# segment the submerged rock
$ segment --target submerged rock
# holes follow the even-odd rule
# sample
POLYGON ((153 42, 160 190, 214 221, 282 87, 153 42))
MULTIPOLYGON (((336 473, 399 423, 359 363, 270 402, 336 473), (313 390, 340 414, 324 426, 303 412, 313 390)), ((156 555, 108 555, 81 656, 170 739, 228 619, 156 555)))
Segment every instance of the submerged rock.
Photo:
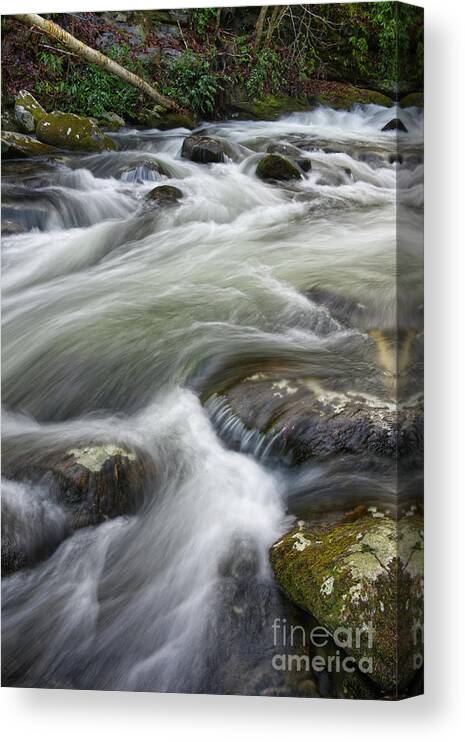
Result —
POLYGON ((382 127, 381 131, 391 131, 396 130, 404 132, 408 131, 405 125, 400 118, 395 118, 390 121, 384 126, 382 127))
POLYGON ((65 149, 91 151, 99 151, 116 149, 113 141, 99 129, 97 125, 89 118, 73 114, 56 111, 42 117, 38 123, 36 129, 37 138, 44 143, 65 149))
POLYGON ((286 181, 302 178, 302 169, 294 162, 287 157, 277 154, 266 154, 259 162, 257 166, 256 172, 256 176, 263 180, 273 180, 286 181))
POLYGON ((166 185, 158 186, 153 189, 147 194, 146 199, 152 202, 162 205, 175 205, 179 200, 183 198, 183 192, 177 187, 166 185))
POLYGON ((30 134, 34 132, 39 121, 46 115, 46 111, 30 93, 25 90, 21 90, 16 97, 15 102, 14 113, 15 119, 22 132, 30 134))
POLYGON ((389 691, 405 688, 413 678, 421 663, 423 612, 423 542, 422 519, 412 513, 396 522, 374 507, 372 515, 350 522, 317 530, 302 522, 270 548, 270 560, 277 582, 291 600, 314 616, 330 633, 338 646, 350 657, 383 689, 389 691))
POLYGON ((183 142, 181 156, 196 162, 205 164, 212 163, 222 163, 234 159, 235 154, 232 146, 227 140, 217 137, 213 137, 198 135, 193 135, 186 138, 183 142))
POLYGON ((45 156, 59 155, 60 153, 57 148, 44 143, 28 135, 16 132, 6 131, 2 131, 1 137, 2 151, 2 157, 22 157, 45 156))

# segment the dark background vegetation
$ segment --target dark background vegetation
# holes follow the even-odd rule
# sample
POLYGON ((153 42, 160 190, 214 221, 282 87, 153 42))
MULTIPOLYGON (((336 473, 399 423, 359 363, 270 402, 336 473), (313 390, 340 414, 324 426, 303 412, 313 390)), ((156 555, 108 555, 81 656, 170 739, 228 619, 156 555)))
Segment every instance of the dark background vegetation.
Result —
MULTIPOLYGON (((231 100, 261 101, 268 96, 307 96, 333 89, 343 82, 383 92, 391 97, 422 89, 423 47, 423 17, 418 8, 394 2, 267 6, 261 35, 259 29, 260 7, 208 8, 184 10, 57 14, 46 15, 88 45, 98 49, 150 82, 185 108, 206 117, 217 115, 227 109, 231 100)), ((2 94, 4 107, 10 106, 16 93, 23 88, 30 90, 49 111, 55 108, 98 117, 104 111, 113 110, 129 120, 137 120, 135 113, 144 103, 139 93, 118 79, 66 52, 36 29, 31 29, 9 16, 2 17, 2 94)))

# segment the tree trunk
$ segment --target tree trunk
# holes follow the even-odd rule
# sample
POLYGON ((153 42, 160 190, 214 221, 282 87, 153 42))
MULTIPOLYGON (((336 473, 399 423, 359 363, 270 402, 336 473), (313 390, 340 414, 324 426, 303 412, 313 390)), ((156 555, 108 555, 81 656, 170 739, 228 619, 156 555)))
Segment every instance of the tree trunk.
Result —
POLYGON ((87 46, 53 22, 45 19, 36 14, 21 14, 14 17, 28 26, 32 25, 37 27, 46 35, 59 42, 70 51, 76 54, 87 62, 98 66, 107 72, 116 75, 128 84, 133 86, 165 108, 170 109, 176 109, 175 103, 160 93, 148 83, 135 74, 126 69, 100 52, 87 46))
POLYGON ((280 22, 280 21, 286 10, 288 6, 274 6, 266 37, 265 44, 266 48, 270 45, 273 35, 280 22))
POLYGON ((264 25, 269 6, 266 5, 261 7, 257 22, 255 28, 255 40, 254 44, 256 49, 259 49, 261 41, 263 34, 264 25))

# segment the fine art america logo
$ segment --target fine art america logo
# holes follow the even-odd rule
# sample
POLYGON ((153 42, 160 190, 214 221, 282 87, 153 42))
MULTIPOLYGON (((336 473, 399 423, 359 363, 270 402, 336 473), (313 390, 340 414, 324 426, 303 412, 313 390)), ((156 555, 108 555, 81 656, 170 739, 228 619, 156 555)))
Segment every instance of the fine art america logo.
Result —
POLYGON ((342 672, 351 673, 357 670, 363 673, 373 673, 373 660, 371 656, 361 654, 361 650, 371 650, 373 646, 374 630, 371 621, 353 629, 344 626, 338 627, 334 632, 330 632, 322 626, 317 626, 311 629, 307 629, 299 625, 287 625, 287 619, 275 618, 272 625, 273 633, 273 646, 286 651, 275 653, 272 659, 272 665, 275 670, 287 671, 342 672), (335 644, 337 648, 333 654, 328 653, 316 654, 312 657, 308 654, 296 654, 289 651, 297 648, 312 647, 316 649, 332 648, 335 644), (352 649, 356 650, 357 658, 350 653, 352 649))

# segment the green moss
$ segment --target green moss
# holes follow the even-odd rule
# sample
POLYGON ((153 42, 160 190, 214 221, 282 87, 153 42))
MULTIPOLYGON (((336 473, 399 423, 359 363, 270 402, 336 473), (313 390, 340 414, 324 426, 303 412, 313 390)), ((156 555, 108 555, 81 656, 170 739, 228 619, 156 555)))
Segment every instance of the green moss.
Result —
POLYGON ((45 110, 32 95, 32 94, 25 90, 21 90, 16 97, 15 102, 15 116, 17 120, 21 118, 21 114, 25 111, 31 116, 35 124, 34 129, 37 124, 46 114, 45 110))
POLYGON ((367 643, 368 633, 359 647, 351 646, 348 653, 359 659, 364 656, 372 659, 372 678, 385 690, 400 689, 411 680, 415 671, 412 631, 415 626, 422 623, 422 537, 420 518, 405 518, 398 522, 385 517, 369 516, 351 523, 342 524, 321 532, 315 531, 302 523, 273 546, 270 551, 270 558, 276 579, 289 598, 313 615, 334 634, 338 628, 353 632, 368 626, 373 626, 373 645, 367 643))
POLYGON ((348 110, 354 105, 371 104, 387 107, 392 106, 392 100, 388 97, 380 92, 356 87, 348 85, 342 86, 341 84, 337 89, 319 93, 312 98, 313 102, 334 108, 348 110))
POLYGON ((143 112, 140 118, 142 124, 150 128, 155 128, 163 130, 178 128, 194 129, 197 124, 195 116, 189 113, 173 112, 156 109, 143 112))
POLYGON ((304 97, 276 96, 268 95, 260 100, 235 102, 232 106, 233 109, 259 120, 274 120, 286 113, 309 110, 310 106, 304 97))
POLYGON ((298 166, 286 157, 276 154, 267 154, 258 163, 256 171, 256 176, 264 180, 281 180, 285 181, 302 178, 302 174, 298 166))
POLYGON ((400 105, 402 108, 413 107, 423 107, 424 103, 424 96, 422 92, 414 92, 416 93, 411 93, 403 97, 400 101, 400 105))
POLYGON ((96 124, 89 118, 72 114, 57 111, 46 115, 38 122, 36 131, 37 137, 41 142, 65 149, 91 151, 111 150, 115 148, 114 144, 110 138, 100 130, 96 124))
POLYGON ((41 142, 30 136, 16 132, 6 131, 2 131, 1 139, 2 145, 2 157, 21 157, 48 156, 60 154, 58 150, 54 147, 41 142))

